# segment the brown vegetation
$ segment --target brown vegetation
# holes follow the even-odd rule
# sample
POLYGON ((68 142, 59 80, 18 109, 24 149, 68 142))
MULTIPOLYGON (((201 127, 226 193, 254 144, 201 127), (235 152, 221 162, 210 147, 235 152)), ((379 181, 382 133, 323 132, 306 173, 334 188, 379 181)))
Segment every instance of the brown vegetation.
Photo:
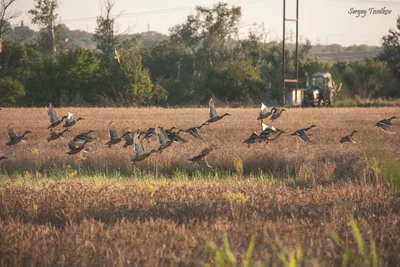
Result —
POLYGON ((356 250, 356 244, 347 224, 349 215, 354 215, 359 222, 363 237, 367 240, 367 232, 372 230, 381 266, 393 266, 400 261, 399 216, 400 201, 397 195, 389 190, 372 186, 345 184, 307 189, 291 188, 284 184, 253 180, 238 182, 215 182, 195 181, 191 183, 177 182, 141 182, 109 180, 88 182, 74 179, 66 182, 32 181, 8 183, 2 187, 0 201, 0 257, 2 266, 28 265, 45 266, 53 265, 79 266, 183 266, 196 265, 202 262, 212 262, 213 258, 206 248, 209 240, 221 245, 222 236, 226 232, 233 250, 242 262, 251 234, 258 232, 253 261, 269 260, 279 265, 280 261, 273 249, 276 245, 282 252, 288 252, 298 244, 302 247, 306 263, 314 259, 321 263, 325 262, 338 266, 343 258, 343 252, 335 246, 330 236, 330 231, 334 230, 346 241, 348 246, 356 250))
MULTIPOLYGON (((239 158, 243 163, 244 174, 261 170, 276 177, 296 176, 302 168, 314 167, 318 173, 325 172, 331 173, 333 177, 341 179, 359 176, 363 168, 363 157, 374 157, 379 151, 400 160, 400 152, 397 148, 400 143, 400 135, 387 135, 374 126, 376 121, 400 113, 400 108, 290 109, 274 122, 274 126, 287 132, 270 144, 254 144, 249 148, 242 143, 254 131, 260 132, 260 124, 256 119, 260 109, 227 109, 219 107, 217 102, 217 112, 221 114, 228 112, 232 114, 218 122, 204 127, 199 130, 204 139, 211 142, 219 147, 218 152, 210 154, 208 161, 210 165, 223 171, 232 170, 235 158, 239 158), (310 137, 316 144, 302 143, 289 134, 298 129, 310 126, 312 124, 319 126, 310 132, 310 137), (357 144, 340 144, 339 139, 353 131, 358 129, 357 144)), ((124 175, 131 175, 134 171, 129 162, 133 154, 132 148, 124 148, 122 143, 109 148, 104 145, 108 140, 108 124, 113 120, 119 132, 128 127, 133 130, 145 130, 157 124, 166 128, 172 127, 185 128, 199 125, 208 119, 209 109, 172 109, 150 108, 146 109, 122 108, 56 108, 58 116, 71 112, 77 117, 86 118, 69 129, 73 132, 65 133, 66 140, 60 139, 47 143, 49 121, 46 108, 26 108, 22 109, 4 109, 1 113, 0 128, 4 130, 1 141, 0 152, 11 159, 0 163, 3 171, 10 175, 16 171, 26 170, 52 174, 51 170, 71 168, 88 173, 96 173, 100 172, 108 174, 117 172, 124 175), (68 150, 67 144, 76 134, 90 130, 97 130, 93 135, 99 140, 84 147, 90 152, 71 157, 65 154, 68 150), (6 128, 10 123, 17 133, 28 129, 33 132, 25 142, 10 148, 4 145, 7 137, 6 128)), ((159 174, 171 175, 175 170, 190 171, 196 167, 186 159, 196 155, 207 145, 194 139, 187 132, 182 135, 190 141, 184 144, 174 142, 171 146, 162 153, 157 153, 136 165, 140 169, 153 173, 157 169, 159 174)), ((157 147, 158 141, 153 137, 149 143, 143 142, 147 150, 157 147)), ((394 125, 393 130, 398 131, 399 127, 394 125)), ((400 125, 399 121, 393 120, 394 124, 400 125)), ((330 177, 318 177, 319 180, 330 177)))
MULTIPOLYGON (((190 142, 175 143, 161 153, 156 153, 134 167, 128 163, 133 154, 132 148, 123 148, 122 142, 109 148, 103 144, 108 141, 108 123, 113 121, 120 132, 125 128, 145 130, 155 126, 186 128, 198 125, 208 119, 208 109, 109 109, 61 108, 56 110, 59 116, 69 111, 77 117, 86 117, 65 133, 68 138, 47 142, 48 122, 46 109, 2 109, 0 127, 5 129, 0 150, 8 159, 0 162, 0 266, 198 266, 202 263, 215 263, 214 252, 208 250, 209 241, 222 248, 222 238, 226 232, 232 251, 241 267, 252 235, 257 232, 251 267, 256 263, 266 262, 282 267, 281 252, 287 256, 299 244, 303 257, 302 266, 341 265, 345 253, 331 239, 331 231, 337 232, 348 248, 357 251, 357 243, 349 225, 349 217, 354 215, 369 251, 369 234, 372 234, 380 266, 396 266, 400 261, 400 199, 397 192, 386 186, 384 179, 392 161, 396 166, 393 178, 398 177, 400 134, 389 135, 374 127, 376 121, 399 114, 399 108, 307 109, 290 109, 274 122, 274 126, 288 132, 269 144, 253 144, 249 147, 241 143, 254 131, 259 132, 258 109, 232 109, 218 108, 219 115, 228 112, 233 115, 200 129, 201 135, 219 148, 206 159, 215 170, 196 172, 196 167, 187 159, 196 155, 207 145, 185 134, 181 135, 190 142), (89 152, 72 156, 67 155, 69 141, 77 134, 94 128, 98 141, 86 144, 89 152), (18 133, 30 129, 33 133, 25 142, 12 147, 5 146, 6 128, 10 123, 18 133), (301 142, 288 134, 312 124, 319 126, 308 132, 315 144, 301 142), (340 138, 354 130, 359 132, 354 136, 357 143, 339 143, 340 138)), ((146 146, 150 149, 158 145, 154 136, 146 146)), ((399 132, 399 121, 393 120, 393 131, 399 132)))

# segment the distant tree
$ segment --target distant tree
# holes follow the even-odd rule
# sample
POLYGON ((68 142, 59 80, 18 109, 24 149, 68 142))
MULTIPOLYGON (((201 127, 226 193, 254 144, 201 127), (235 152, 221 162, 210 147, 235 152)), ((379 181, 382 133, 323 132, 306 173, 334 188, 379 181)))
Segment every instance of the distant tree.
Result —
MULTIPOLYGON (((395 77, 399 86, 400 82, 400 16, 398 16, 397 21, 397 30, 389 29, 389 34, 382 37, 383 44, 382 42, 383 51, 378 55, 378 59, 387 62, 388 66, 390 69, 394 77, 395 77)), ((398 86, 394 86, 389 95, 393 97, 400 97, 400 91, 398 90, 398 86)))
POLYGON ((343 74, 343 82, 347 85, 349 90, 353 95, 357 95, 362 98, 369 98, 376 97, 379 93, 384 87, 386 82, 389 81, 391 76, 390 71, 386 63, 373 58, 367 58, 362 61, 358 61, 349 63, 343 74))
POLYGON ((162 86, 154 86, 150 78, 149 70, 142 67, 142 59, 138 49, 138 44, 136 38, 131 40, 127 40, 122 43, 120 51, 121 59, 121 70, 124 74, 127 82, 125 89, 125 93, 127 97, 133 104, 140 105, 149 105, 156 102, 160 103, 161 102, 166 101, 167 94, 165 90, 162 86))
POLYGON ((97 92, 97 80, 100 70, 100 61, 93 51, 87 50, 82 48, 78 48, 68 53, 65 53, 60 57, 58 65, 59 73, 59 79, 62 85, 63 102, 70 104, 75 103, 79 104, 79 102, 94 103, 97 92))
POLYGON ((255 97, 259 97, 264 87, 264 84, 256 67, 252 66, 252 61, 248 59, 235 62, 227 62, 219 67, 210 70, 205 81, 205 87, 210 88, 210 92, 219 98, 221 98, 232 101, 233 100, 245 100, 254 99, 255 97))
POLYGON ((28 13, 33 16, 32 21, 33 24, 37 24, 41 27, 40 34, 40 39, 39 43, 45 44, 42 48, 45 53, 51 53, 52 57, 55 62, 57 54, 57 49, 56 38, 60 39, 59 37, 60 31, 56 31, 56 20, 58 15, 56 12, 56 10, 59 6, 58 0, 35 0, 34 9, 29 10, 28 13))
POLYGON ((16 0, 0 0, 0 36, 1 38, 10 31, 12 30, 11 26, 9 21, 16 18, 20 16, 22 14, 19 12, 10 12, 9 10, 12 5, 12 4, 16 2, 16 0))
POLYGON ((11 77, 2 77, 4 78, 0 78, 0 105, 5 106, 12 106, 16 104, 17 100, 21 97, 25 95, 24 86, 17 80, 11 77))
POLYGON ((111 12, 114 7, 115 2, 110 0, 106 0, 102 8, 101 15, 97 17, 97 26, 95 30, 95 34, 93 35, 93 39, 96 43, 96 47, 103 52, 105 64, 108 68, 112 64, 114 57, 114 49, 116 49, 118 36, 115 35, 114 28, 115 19, 111 17, 111 12), (106 10, 103 12, 103 8, 106 10))

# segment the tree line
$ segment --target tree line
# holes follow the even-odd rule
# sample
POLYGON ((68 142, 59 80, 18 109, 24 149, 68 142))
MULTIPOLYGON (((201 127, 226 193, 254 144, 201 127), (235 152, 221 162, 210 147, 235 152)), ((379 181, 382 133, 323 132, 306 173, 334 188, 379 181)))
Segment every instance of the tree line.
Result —
MULTIPOLYGON (((2 47, 0 57, 0 106, 43 106, 51 102, 56 106, 75 105, 102 106, 184 106, 205 104, 210 95, 231 103, 244 104, 258 103, 260 99, 270 104, 280 103, 282 83, 282 42, 275 41, 267 42, 267 33, 263 27, 253 27, 244 39, 238 38, 239 24, 242 14, 242 8, 219 2, 210 8, 199 6, 180 24, 171 27, 169 39, 145 46, 138 35, 128 39, 116 33, 115 28, 116 17, 111 16, 115 3, 110 0, 106 1, 101 13, 97 18, 97 25, 93 38, 96 45, 96 49, 87 49, 78 45, 70 46, 67 35, 68 29, 64 24, 57 24, 59 0, 35 0, 34 8, 28 12, 32 17, 32 23, 39 25, 40 29, 37 35, 31 28, 22 25, 12 28, 9 21, 19 15, 8 10, 16 0, 0 0, 0 34, 2 38, 2 47)), ((336 83, 343 82, 342 97, 374 98, 379 97, 399 97, 400 65, 400 17, 398 17, 396 30, 390 29, 388 34, 382 37, 382 52, 376 57, 369 57, 361 61, 330 64, 315 58, 307 58, 312 46, 309 40, 299 45, 299 66, 300 88, 304 88, 306 74, 323 71, 329 71, 336 83)), ((295 57, 293 48, 289 47, 285 51, 287 77, 295 77, 295 57)))

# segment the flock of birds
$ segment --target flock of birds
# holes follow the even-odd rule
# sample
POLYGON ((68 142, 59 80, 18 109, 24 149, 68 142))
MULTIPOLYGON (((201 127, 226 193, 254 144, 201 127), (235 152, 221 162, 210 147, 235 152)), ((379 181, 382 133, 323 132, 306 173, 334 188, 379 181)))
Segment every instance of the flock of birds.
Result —
MULTIPOLYGON (((226 113, 220 116, 217 112, 212 96, 209 101, 209 119, 199 126, 191 127, 187 129, 179 129, 175 127, 165 129, 157 125, 145 131, 131 131, 129 128, 124 130, 121 135, 117 132, 114 122, 109 123, 109 134, 110 140, 104 144, 109 147, 119 143, 124 140, 124 149, 133 145, 134 153, 130 162, 134 163, 144 160, 154 153, 161 152, 169 147, 174 142, 186 143, 188 141, 179 135, 182 132, 189 134, 194 138, 209 143, 197 156, 187 159, 199 166, 200 161, 204 162, 209 169, 211 167, 205 158, 214 150, 219 148, 211 143, 204 140, 198 130, 203 127, 216 122, 232 114, 226 113), (156 134, 159 145, 158 148, 146 151, 143 145, 143 140, 148 140, 156 134)), ((272 107, 270 111, 262 102, 261 109, 257 119, 261 124, 261 133, 254 132, 242 143, 249 147, 255 143, 269 143, 274 141, 286 132, 273 126, 269 127, 263 121, 269 118, 271 123, 278 119, 286 109, 282 108, 272 107)), ((50 102, 48 109, 48 113, 50 125, 46 128, 50 130, 47 140, 49 142, 62 138, 65 133, 70 132, 69 128, 85 118, 81 117, 75 120, 71 112, 59 119, 54 108, 50 102), (58 131, 54 130, 60 125, 63 130, 58 131)), ((86 144, 97 140, 89 134, 96 132, 90 129, 89 131, 78 134, 72 140, 68 142, 68 155, 74 155, 80 153, 81 151, 86 152, 85 147, 86 144)), ((33 133, 28 130, 21 135, 17 135, 13 129, 8 126, 8 137, 7 146, 12 146, 24 141, 26 135, 33 133)), ((306 132, 318 126, 313 124, 306 128, 300 129, 289 135, 299 138, 301 141, 313 143, 306 132)), ((392 120, 399 117, 394 116, 387 119, 382 119, 374 125, 386 133, 393 134, 390 130, 392 125, 392 120)), ((358 131, 354 130, 351 134, 343 137, 338 141, 341 143, 349 142, 356 143, 352 137, 358 131)), ((10 159, 5 156, 1 156, 0 161, 10 159)))

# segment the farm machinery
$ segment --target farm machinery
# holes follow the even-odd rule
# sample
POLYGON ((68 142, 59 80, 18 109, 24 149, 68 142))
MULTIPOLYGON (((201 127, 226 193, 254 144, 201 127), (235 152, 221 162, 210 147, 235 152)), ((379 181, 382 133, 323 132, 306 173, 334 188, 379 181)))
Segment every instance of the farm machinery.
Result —
POLYGON ((334 82, 330 73, 326 72, 317 72, 308 77, 308 74, 306 74, 306 86, 304 92, 304 97, 302 103, 303 106, 327 106, 331 105, 335 103, 337 94, 342 88, 342 82, 338 87, 334 82))

